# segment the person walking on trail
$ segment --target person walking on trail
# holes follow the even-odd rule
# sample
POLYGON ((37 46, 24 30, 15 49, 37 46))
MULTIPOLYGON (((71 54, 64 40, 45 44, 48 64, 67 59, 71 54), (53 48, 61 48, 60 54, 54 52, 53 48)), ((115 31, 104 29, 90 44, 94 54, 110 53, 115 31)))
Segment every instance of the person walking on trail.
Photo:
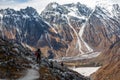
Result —
POLYGON ((38 48, 36 52, 35 52, 37 64, 38 63, 42 62, 41 61, 41 50, 39 49, 38 48))

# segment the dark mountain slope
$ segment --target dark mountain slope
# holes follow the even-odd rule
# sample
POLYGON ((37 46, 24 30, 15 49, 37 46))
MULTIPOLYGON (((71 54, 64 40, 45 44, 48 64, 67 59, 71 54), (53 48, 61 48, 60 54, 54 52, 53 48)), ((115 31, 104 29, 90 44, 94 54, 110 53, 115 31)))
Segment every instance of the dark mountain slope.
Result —
POLYGON ((119 80, 120 78, 119 74, 120 76, 120 41, 119 41, 117 42, 113 45, 111 45, 111 47, 105 51, 97 58, 98 62, 102 63, 103 65, 97 72, 92 75, 93 80, 119 80))

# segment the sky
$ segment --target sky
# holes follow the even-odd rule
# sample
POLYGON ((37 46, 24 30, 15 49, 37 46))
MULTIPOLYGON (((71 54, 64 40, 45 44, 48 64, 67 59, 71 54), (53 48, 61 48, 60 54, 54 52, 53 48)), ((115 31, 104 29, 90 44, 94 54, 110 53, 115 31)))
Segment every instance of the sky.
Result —
POLYGON ((27 6, 31 7, 30 6, 36 9, 39 13, 43 10, 44 10, 45 6, 46 6, 51 2, 56 2, 60 4, 75 3, 79 2, 83 4, 85 4, 90 7, 94 7, 96 3, 100 2, 104 2, 105 4, 112 3, 118 3, 120 6, 120 0, 0 0, 0 9, 11 8, 15 8, 13 9, 18 10, 22 8, 26 8, 27 6))

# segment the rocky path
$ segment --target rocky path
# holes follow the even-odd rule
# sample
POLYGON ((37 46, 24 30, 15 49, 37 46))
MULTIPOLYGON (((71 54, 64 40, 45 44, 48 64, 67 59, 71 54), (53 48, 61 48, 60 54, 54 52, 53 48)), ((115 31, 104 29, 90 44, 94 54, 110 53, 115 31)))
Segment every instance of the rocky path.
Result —
POLYGON ((26 58, 33 63, 29 64, 31 65, 31 68, 30 68, 25 71, 24 72, 24 76, 23 76, 17 80, 36 80, 40 78, 39 69, 39 64, 36 63, 35 60, 34 60, 30 57, 26 57, 26 58))
POLYGON ((26 75, 20 78, 19 80, 34 80, 39 79, 39 74, 38 70, 34 69, 29 69, 26 71, 26 75))

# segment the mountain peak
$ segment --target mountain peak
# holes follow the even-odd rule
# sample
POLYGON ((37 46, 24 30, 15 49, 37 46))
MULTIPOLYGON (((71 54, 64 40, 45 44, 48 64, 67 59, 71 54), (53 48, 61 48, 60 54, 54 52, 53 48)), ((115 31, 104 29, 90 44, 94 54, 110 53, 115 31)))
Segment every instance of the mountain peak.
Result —
POLYGON ((107 14, 111 17, 117 16, 115 17, 119 16, 120 10, 120 8, 118 4, 112 4, 108 5, 110 4, 104 5, 100 4, 102 5, 96 5, 95 10, 99 12, 103 12, 101 13, 107 14))
POLYGON ((35 9, 31 7, 28 7, 24 9, 19 10, 24 14, 33 15, 39 15, 36 10, 37 9, 35 9))
POLYGON ((31 16, 35 15, 39 16, 38 12, 36 11, 37 10, 31 7, 26 7, 25 9, 21 9, 18 11, 15 10, 10 8, 5 9, 1 9, 0 12, 1 15, 14 15, 12 16, 17 15, 26 15, 31 16))
POLYGON ((48 9, 55 9, 60 5, 58 3, 54 2, 50 3, 45 7, 48 9))
POLYGON ((62 6, 73 7, 77 5, 75 3, 71 3, 69 4, 65 4, 62 6))
POLYGON ((113 8, 119 11, 120 11, 120 6, 117 4, 113 4, 113 8))
POLYGON ((2 14, 11 14, 15 13, 15 10, 10 8, 6 8, 8 9, 1 9, 0 12, 2 14))
POLYGON ((61 14, 65 14, 68 13, 67 9, 62 5, 59 4, 55 2, 48 4, 45 9, 41 14, 44 12, 51 12, 49 13, 53 12, 52 13, 56 12, 61 14))

